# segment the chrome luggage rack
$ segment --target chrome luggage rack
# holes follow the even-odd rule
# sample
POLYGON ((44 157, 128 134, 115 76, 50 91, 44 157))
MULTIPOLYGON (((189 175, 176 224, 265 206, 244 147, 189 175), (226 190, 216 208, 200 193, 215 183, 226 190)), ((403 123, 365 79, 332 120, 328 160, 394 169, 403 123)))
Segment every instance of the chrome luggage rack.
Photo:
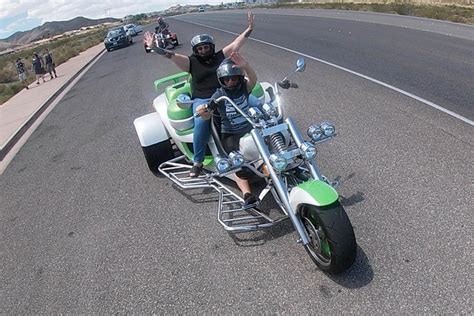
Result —
POLYGON ((202 174, 196 178, 192 178, 188 175, 192 165, 187 162, 184 155, 175 158, 161 164, 158 169, 161 173, 171 180, 182 189, 214 188, 219 194, 217 210, 218 218, 219 223, 223 226, 226 231, 237 232, 245 232, 268 228, 283 220, 288 218, 285 216, 273 219, 268 215, 259 210, 256 204, 244 206, 244 200, 224 184, 216 179, 215 174, 207 170, 203 170, 202 174))

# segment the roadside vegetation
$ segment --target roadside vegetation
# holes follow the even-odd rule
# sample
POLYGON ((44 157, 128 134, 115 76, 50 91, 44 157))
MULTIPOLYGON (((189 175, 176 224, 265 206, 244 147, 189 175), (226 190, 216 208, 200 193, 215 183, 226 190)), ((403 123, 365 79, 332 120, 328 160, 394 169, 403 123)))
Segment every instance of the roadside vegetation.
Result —
POLYGON ((0 73, 0 104, 4 103, 14 95, 23 89, 23 85, 19 81, 15 66, 16 59, 21 57, 27 72, 27 82, 29 84, 35 81, 35 76, 33 71, 31 62, 33 53, 37 52, 42 55, 46 47, 52 53, 56 67, 73 57, 78 55, 81 52, 102 42, 104 38, 108 28, 103 28, 91 30, 83 34, 71 35, 67 37, 54 40, 31 47, 18 52, 0 56, 0 69, 3 69, 0 73))
POLYGON ((474 6, 470 5, 456 5, 458 4, 444 5, 410 4, 405 2, 381 3, 320 3, 306 2, 302 3, 283 0, 276 4, 264 5, 260 7, 282 8, 325 9, 347 10, 358 11, 363 11, 394 14, 420 17, 469 24, 474 24, 474 6))

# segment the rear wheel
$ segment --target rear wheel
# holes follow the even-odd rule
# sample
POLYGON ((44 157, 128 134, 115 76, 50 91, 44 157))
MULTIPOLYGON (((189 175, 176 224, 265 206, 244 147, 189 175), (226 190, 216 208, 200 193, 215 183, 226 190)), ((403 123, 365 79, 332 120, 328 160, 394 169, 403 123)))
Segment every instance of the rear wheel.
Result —
POLYGON ((170 141, 171 140, 167 140, 147 147, 142 147, 143 152, 145 156, 149 168, 155 175, 159 175, 161 173, 157 170, 160 164, 174 158, 174 150, 170 141))
POLYGON ((176 40, 175 40, 173 45, 175 46, 173 47, 177 47, 179 44, 177 37, 176 40))
POLYGON ((328 206, 320 207, 312 205, 304 205, 300 212, 301 218, 310 242, 305 247, 306 251, 317 266, 322 270, 329 273, 339 273, 349 268, 353 263, 356 257, 356 242, 353 228, 347 215, 343 207, 338 201, 328 206))

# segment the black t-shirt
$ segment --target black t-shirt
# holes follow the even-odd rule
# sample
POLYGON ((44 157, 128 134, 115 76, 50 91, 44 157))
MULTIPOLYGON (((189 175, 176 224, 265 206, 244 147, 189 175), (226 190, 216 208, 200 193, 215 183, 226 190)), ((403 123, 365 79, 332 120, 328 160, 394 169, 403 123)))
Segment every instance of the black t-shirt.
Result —
POLYGON ((220 87, 217 77, 216 70, 220 64, 225 58, 222 49, 221 51, 216 52, 212 58, 205 62, 199 61, 197 57, 194 55, 189 56, 190 64, 190 73, 192 77, 191 84, 192 98, 210 98, 216 89, 220 87))
POLYGON ((158 24, 159 25, 155 27, 155 33, 159 33, 161 32, 168 27, 168 24, 166 22, 162 21, 162 22, 158 24))

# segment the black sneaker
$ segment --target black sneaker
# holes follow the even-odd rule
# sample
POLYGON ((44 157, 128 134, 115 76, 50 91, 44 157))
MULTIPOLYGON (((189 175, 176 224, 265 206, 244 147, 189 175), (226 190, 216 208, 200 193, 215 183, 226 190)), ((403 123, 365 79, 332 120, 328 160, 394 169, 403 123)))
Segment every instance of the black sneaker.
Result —
POLYGON ((256 196, 248 192, 244 194, 244 205, 247 206, 255 204, 257 204, 257 203, 259 200, 256 196))
POLYGON ((201 166, 203 165, 192 165, 194 166, 190 169, 189 176, 189 177, 194 178, 198 177, 201 173, 203 167, 201 166))

